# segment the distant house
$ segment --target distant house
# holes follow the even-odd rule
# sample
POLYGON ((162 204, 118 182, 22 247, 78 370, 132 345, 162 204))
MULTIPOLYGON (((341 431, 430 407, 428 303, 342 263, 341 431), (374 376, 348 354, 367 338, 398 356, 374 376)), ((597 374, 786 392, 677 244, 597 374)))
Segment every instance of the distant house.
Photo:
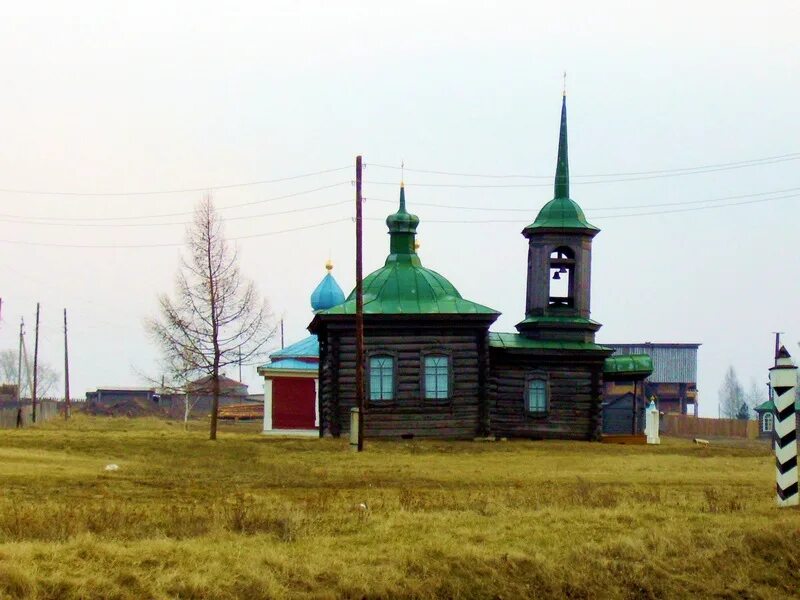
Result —
MULTIPOLYGON (((698 399, 697 380, 699 343, 645 343, 604 344, 614 350, 614 355, 634 355, 645 354, 652 357, 653 373, 645 379, 642 392, 647 400, 655 397, 659 410, 664 413, 674 413, 698 415, 698 399)), ((625 382, 605 382, 605 402, 611 402, 633 392, 632 384, 625 382)))
POLYGON ((154 388, 144 387, 99 387, 96 391, 86 392, 86 401, 88 405, 113 406, 122 403, 136 403, 140 402, 149 403, 157 403, 158 397, 154 388))
POLYGON ((154 388, 144 387, 100 387, 95 390, 86 393, 85 409, 92 414, 137 416, 157 414, 163 412, 159 404, 160 397, 154 388))
MULTIPOLYGON (((774 420, 775 406, 773 400, 769 399, 753 409, 756 412, 759 424, 759 438, 772 438, 774 429, 774 420)), ((800 387, 797 392, 798 397, 795 403, 795 411, 800 411, 800 387)))
MULTIPOLYGON (((210 411, 212 406, 213 386, 212 377, 208 375, 189 383, 185 390, 189 397, 193 412, 196 414, 210 411)), ((241 382, 229 378, 224 375, 219 375, 219 406, 244 403, 248 402, 249 398, 248 386, 241 382)))
POLYGON ((17 385, 13 384, 0 384, 0 407, 16 405, 18 401, 17 385))

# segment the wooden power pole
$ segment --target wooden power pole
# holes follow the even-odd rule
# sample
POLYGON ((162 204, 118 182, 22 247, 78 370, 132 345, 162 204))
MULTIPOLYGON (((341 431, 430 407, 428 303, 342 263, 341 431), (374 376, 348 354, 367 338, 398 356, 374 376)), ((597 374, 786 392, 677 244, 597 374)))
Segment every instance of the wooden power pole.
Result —
POLYGON ((356 402, 358 409, 358 421, 357 452, 363 451, 365 395, 364 374, 365 359, 364 354, 363 288, 362 255, 362 222, 363 218, 362 211, 362 158, 359 154, 356 159, 356 313, 355 317, 356 353, 356 369, 355 373, 356 389, 356 402))
POLYGON ((23 348, 24 324, 24 318, 21 318, 19 336, 18 366, 17 388, 18 406, 21 410, 22 402, 22 370, 23 348))
POLYGON ((71 407, 69 383, 69 369, 68 348, 67 325, 67 312, 65 307, 64 312, 64 358, 65 364, 64 368, 65 374, 65 380, 64 384, 65 388, 65 413, 64 411, 65 420, 69 419, 70 415, 71 407))
POLYGON ((33 369, 32 400, 32 422, 36 423, 36 409, 37 393, 38 371, 38 356, 39 334, 40 312, 40 304, 37 303, 36 315, 35 332, 34 360, 33 369))

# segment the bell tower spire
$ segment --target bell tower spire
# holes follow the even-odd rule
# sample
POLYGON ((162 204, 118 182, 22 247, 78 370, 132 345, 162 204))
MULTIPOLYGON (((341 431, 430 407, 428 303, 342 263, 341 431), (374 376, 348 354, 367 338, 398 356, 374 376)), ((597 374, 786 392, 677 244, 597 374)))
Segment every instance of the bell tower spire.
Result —
POLYGON ((600 324, 590 320, 591 264, 592 239, 600 230, 588 222, 580 206, 570 198, 566 98, 566 90, 562 96, 559 138, 553 197, 540 211, 535 221, 526 227, 522 232, 529 242, 526 311, 526 318, 516 326, 523 335, 538 339, 592 342, 600 324))
POLYGON ((554 199, 569 199, 569 175, 568 152, 567 121, 566 98, 566 89, 562 96, 562 102, 559 141, 555 179, 554 190, 554 199))

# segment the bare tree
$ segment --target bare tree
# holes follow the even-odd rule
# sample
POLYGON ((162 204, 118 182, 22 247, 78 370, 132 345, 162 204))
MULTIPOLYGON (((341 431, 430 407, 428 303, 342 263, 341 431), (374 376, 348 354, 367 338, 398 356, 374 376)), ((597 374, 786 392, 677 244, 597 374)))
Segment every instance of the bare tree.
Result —
POLYGON ((720 413, 723 418, 734 419, 738 418, 742 406, 745 402, 745 394, 733 367, 731 365, 725 375, 722 385, 719 390, 718 397, 720 413))
MULTIPOLYGON (((37 390, 37 397, 48 397, 54 390, 59 383, 61 378, 60 374, 56 369, 49 365, 40 361, 37 366, 38 371, 37 390)), ((0 375, 3 383, 8 383, 16 385, 18 380, 18 354, 17 350, 9 349, 0 351, 0 375)), ((26 373, 25 362, 23 360, 23 369, 22 388, 19 393, 20 397, 30 397, 31 390, 30 383, 32 376, 32 370, 26 373)))
POLYGON ((767 399, 767 390, 766 385, 759 385, 756 380, 757 379, 751 377, 750 383, 749 387, 745 393, 745 401, 750 410, 754 409, 761 404, 767 399))
POLYGON ((260 299, 253 283, 244 279, 239 272, 236 249, 231 247, 223 236, 223 224, 213 205, 211 198, 207 195, 196 208, 193 221, 187 229, 187 255, 183 255, 176 279, 175 297, 171 298, 166 294, 159 296, 160 316, 148 322, 148 329, 162 351, 171 380, 186 382, 193 377, 204 375, 210 376, 212 396, 210 439, 216 439, 220 386, 220 370, 241 360, 248 360, 257 356, 275 333, 266 301, 260 299))

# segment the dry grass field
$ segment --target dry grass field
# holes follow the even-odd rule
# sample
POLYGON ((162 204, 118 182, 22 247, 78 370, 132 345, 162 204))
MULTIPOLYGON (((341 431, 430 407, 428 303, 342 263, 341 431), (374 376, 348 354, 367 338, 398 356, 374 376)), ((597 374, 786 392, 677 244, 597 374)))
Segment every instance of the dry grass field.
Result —
POLYGON ((684 440, 665 439, 660 447, 557 442, 454 443, 419 441, 370 443, 364 455, 350 454, 345 440, 281 440, 264 438, 251 426, 224 427, 217 443, 207 441, 200 423, 187 433, 180 425, 153 419, 118 419, 77 416, 67 425, 59 421, 20 431, 0 430, 0 597, 23 598, 679 598, 691 597, 784 598, 798 595, 800 583, 800 511, 775 509, 773 498, 773 463, 767 444, 695 446, 684 440), (119 471, 104 471, 108 463, 119 464, 119 471))

